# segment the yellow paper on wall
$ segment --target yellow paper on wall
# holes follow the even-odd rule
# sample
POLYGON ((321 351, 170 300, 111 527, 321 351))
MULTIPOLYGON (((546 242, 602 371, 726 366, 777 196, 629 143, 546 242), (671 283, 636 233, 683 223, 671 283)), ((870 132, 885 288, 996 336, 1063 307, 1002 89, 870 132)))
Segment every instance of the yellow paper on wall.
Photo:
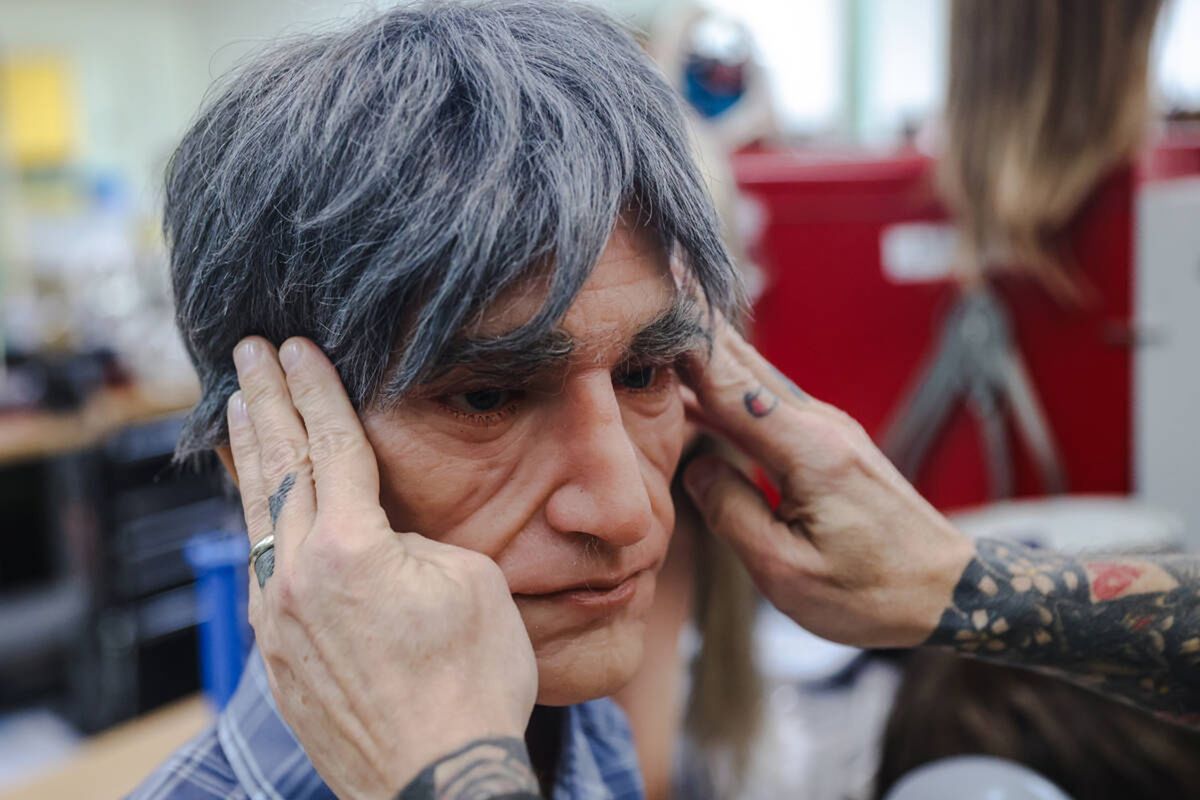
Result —
POLYGON ((0 60, 0 142, 6 159, 21 167, 53 166, 67 161, 74 151, 76 140, 69 65, 64 58, 42 54, 25 56, 13 55, 0 60))

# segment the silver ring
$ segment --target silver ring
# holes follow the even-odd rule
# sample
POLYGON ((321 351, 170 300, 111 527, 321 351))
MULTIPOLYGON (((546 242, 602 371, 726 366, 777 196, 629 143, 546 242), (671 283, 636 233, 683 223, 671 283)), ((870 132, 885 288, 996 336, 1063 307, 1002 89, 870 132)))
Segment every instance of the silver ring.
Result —
POLYGON ((257 578, 260 588, 264 586, 267 580, 273 573, 275 560, 274 556, 275 538, 274 534, 268 534, 251 548, 249 555, 249 564, 257 578))

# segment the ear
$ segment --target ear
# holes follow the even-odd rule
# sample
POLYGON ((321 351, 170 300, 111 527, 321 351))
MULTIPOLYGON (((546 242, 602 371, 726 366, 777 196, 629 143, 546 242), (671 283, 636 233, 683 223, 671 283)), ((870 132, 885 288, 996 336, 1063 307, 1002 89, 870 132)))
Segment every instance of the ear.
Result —
POLYGON ((220 461, 230 476, 235 485, 238 485, 238 476, 231 449, 228 445, 223 445, 215 448, 215 452, 220 461))

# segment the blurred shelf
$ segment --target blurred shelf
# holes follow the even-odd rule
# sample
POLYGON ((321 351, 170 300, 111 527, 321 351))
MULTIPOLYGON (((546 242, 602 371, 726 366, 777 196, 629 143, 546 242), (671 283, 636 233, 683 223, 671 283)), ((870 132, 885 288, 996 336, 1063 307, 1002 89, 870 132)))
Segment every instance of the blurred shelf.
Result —
POLYGON ((62 798, 89 798, 95 800, 122 797, 132 790, 177 748, 200 732, 214 720, 214 712, 201 696, 192 696, 121 725, 86 741, 74 755, 50 768, 40 776, 6 791, 0 791, 0 800, 58 800, 62 798))
POLYGON ((125 426, 180 412, 190 408, 198 398, 198 391, 194 385, 155 385, 106 390, 95 394, 81 410, 66 413, 34 412, 0 412, 0 465, 48 457, 85 448, 125 426))

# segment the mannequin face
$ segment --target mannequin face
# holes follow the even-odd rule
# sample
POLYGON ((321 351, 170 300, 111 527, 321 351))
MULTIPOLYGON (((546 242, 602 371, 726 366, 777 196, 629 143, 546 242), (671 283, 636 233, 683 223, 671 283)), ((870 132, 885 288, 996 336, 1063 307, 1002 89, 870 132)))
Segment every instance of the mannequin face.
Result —
MULTIPOLYGON (((540 703, 569 704, 613 693, 631 677, 641 660, 644 621, 675 518, 669 488, 684 439, 684 416, 674 364, 682 340, 693 348, 704 342, 699 322, 675 306, 679 299, 664 256, 649 236, 619 225, 594 270, 555 333, 571 346, 569 356, 548 359, 532 374, 510 384, 496 376, 496 364, 464 365, 411 396, 396 411, 364 413, 363 421, 381 468, 383 505, 395 530, 413 531, 489 555, 502 567, 539 659, 540 703), (674 353, 664 352, 663 341, 675 342, 674 353)), ((516 294, 499 300, 471 334, 477 338, 497 337, 519 325, 536 311, 536 302, 516 294)))

